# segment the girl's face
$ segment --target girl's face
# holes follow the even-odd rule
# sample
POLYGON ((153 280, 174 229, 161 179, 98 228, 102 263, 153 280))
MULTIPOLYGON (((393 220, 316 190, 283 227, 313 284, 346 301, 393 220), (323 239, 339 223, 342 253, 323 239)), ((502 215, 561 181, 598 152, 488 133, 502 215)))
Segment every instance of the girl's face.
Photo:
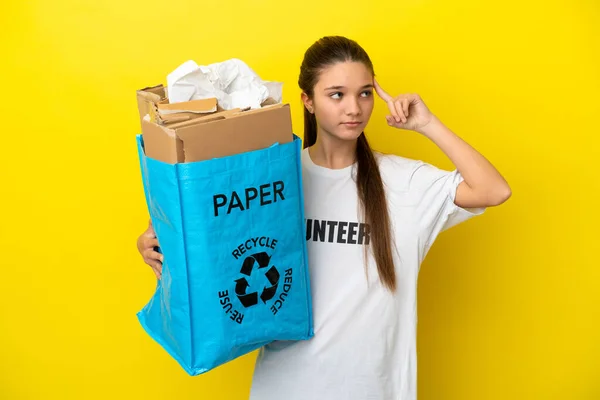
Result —
POLYGON ((321 72, 319 79, 313 90, 313 98, 309 98, 306 94, 301 95, 305 106, 315 114, 318 128, 318 134, 329 135, 341 140, 356 140, 364 130, 370 118, 374 104, 373 87, 373 75, 362 62, 343 62, 329 66, 321 72))

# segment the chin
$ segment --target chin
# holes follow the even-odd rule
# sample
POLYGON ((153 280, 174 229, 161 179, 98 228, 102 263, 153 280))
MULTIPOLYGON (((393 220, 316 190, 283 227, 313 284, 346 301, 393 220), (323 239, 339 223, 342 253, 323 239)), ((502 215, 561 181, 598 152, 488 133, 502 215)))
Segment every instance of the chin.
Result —
POLYGON ((354 128, 349 128, 344 126, 340 126, 339 129, 334 130, 334 136, 341 140, 345 140, 349 141, 353 140, 357 140, 359 136, 363 133, 365 127, 361 125, 354 128))
POLYGON ((326 135, 333 139, 343 141, 356 141, 361 134, 364 130, 366 124, 362 124, 355 127, 350 127, 342 125, 332 126, 321 126, 321 132, 326 135))

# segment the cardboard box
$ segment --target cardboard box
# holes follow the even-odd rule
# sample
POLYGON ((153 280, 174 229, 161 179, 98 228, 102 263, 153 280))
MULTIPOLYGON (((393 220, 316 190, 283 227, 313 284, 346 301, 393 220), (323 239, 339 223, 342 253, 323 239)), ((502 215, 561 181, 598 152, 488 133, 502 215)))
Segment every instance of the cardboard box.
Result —
POLYGON ((152 87, 148 87, 141 89, 136 92, 140 123, 143 120, 144 116, 150 113, 154 103, 155 104, 166 98, 166 88, 162 84, 152 87))
POLYGON ((292 143, 293 137, 290 108, 288 104, 269 104, 270 100, 263 103, 264 107, 252 110, 221 110, 208 114, 184 113, 182 122, 166 123, 152 120, 153 108, 166 97, 163 85, 153 86, 137 91, 138 106, 141 122, 145 154, 150 158, 169 163, 193 162, 232 155, 265 148, 277 143, 292 143))
POLYGON ((218 111, 223 111, 218 106, 216 98, 201 99, 171 104, 166 93, 166 89, 161 85, 145 88, 137 91, 138 108, 140 116, 140 121, 148 113, 151 117, 151 121, 161 124, 180 122, 197 118, 203 115, 209 114, 218 111))

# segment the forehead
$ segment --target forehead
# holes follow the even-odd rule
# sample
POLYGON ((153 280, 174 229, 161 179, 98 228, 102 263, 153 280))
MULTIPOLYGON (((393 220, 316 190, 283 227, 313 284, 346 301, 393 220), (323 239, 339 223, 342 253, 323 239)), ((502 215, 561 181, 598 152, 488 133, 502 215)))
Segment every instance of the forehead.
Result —
POLYGON ((320 74, 316 87, 322 89, 334 86, 343 86, 350 89, 359 89, 366 85, 373 85, 373 75, 363 63, 359 62, 340 62, 326 67, 320 74))

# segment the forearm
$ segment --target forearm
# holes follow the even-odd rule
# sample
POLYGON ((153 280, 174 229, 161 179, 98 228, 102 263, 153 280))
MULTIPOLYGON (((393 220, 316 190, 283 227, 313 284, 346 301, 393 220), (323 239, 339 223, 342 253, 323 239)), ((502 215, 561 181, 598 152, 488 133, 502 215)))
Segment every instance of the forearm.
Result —
POLYGON ((506 200, 511 194, 509 185, 500 173, 483 155, 454 133, 437 118, 433 116, 433 119, 422 129, 419 132, 434 142, 448 157, 451 160, 463 177, 465 182, 472 191, 477 193, 478 197, 489 199, 489 203, 500 203, 506 200))

